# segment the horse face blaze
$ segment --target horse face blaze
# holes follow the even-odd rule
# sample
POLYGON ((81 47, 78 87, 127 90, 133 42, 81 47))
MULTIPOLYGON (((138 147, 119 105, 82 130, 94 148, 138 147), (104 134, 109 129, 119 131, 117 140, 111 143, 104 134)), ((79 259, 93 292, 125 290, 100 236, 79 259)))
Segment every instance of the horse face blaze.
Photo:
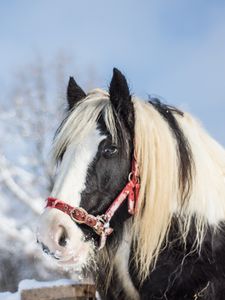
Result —
MULTIPOLYGON (((81 265, 85 263, 93 250, 93 241, 85 241, 85 235, 78 225, 67 215, 59 210, 52 208, 47 208, 43 214, 42 214, 37 232, 37 239, 43 247, 43 251, 55 258, 61 264, 72 264, 81 265)), ((86 179, 88 167, 94 159, 98 151, 98 145, 104 137, 100 134, 98 130, 94 129, 89 134, 82 143, 76 144, 71 143, 67 148, 62 159, 51 195, 53 197, 63 201, 68 204, 75 207, 79 207, 81 200, 81 193, 85 191, 86 179)))

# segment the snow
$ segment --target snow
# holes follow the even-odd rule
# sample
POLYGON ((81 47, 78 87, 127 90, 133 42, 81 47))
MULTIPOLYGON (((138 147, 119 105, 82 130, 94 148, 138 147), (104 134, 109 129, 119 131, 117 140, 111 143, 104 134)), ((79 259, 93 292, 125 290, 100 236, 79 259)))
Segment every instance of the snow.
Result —
MULTIPOLYGON (((5 184, 5 185, 14 195, 15 196, 26 205, 30 207, 36 214, 40 214, 42 210, 40 206, 41 200, 42 199, 33 199, 33 201, 30 200, 34 197, 32 197, 26 192, 15 182, 8 166, 7 165, 7 161, 5 157, 1 155, 0 159, 1 179, 5 184)), ((24 173, 20 172, 20 176, 27 180, 27 171, 26 173, 26 177, 24 177, 24 173)), ((17 174, 20 168, 16 168, 17 174)))
POLYGON ((21 281, 19 285, 19 291, 25 290, 26 289, 30 289, 46 287, 61 286, 65 286, 70 285, 77 284, 80 282, 68 279, 61 279, 53 281, 49 281, 43 282, 45 281, 39 281, 32 279, 26 279, 22 281, 21 281))
POLYGON ((3 292, 5 293, 0 293, 0 300, 20 300, 20 295, 17 293, 3 292))
MULTIPOLYGON (((60 57, 56 57, 52 62, 41 62, 35 59, 33 63, 21 67, 12 80, 8 92, 4 97, 0 95, 0 226, 1 230, 0 239, 0 292, 7 291, 13 292, 17 290, 19 282, 26 278, 33 278, 45 281, 55 280, 59 278, 78 278, 74 271, 60 268, 50 258, 46 259, 36 241, 36 230, 39 216, 44 208, 46 199, 51 189, 53 169, 50 165, 50 150, 54 133, 64 115, 66 103, 60 95, 64 95, 66 91, 65 77, 66 65, 62 62, 60 57), (58 67, 49 69, 50 64, 58 67)), ((0 294, 5 299, 18 299, 16 294, 9 293, 0 294)))
POLYGON ((47 287, 62 286, 64 286, 76 284, 79 282, 77 281, 76 281, 68 279, 61 279, 53 281, 46 281, 48 282, 39 281, 32 279, 25 279, 19 283, 18 292, 14 293, 6 292, 0 293, 0 300, 20 300, 21 291, 31 289, 47 287))

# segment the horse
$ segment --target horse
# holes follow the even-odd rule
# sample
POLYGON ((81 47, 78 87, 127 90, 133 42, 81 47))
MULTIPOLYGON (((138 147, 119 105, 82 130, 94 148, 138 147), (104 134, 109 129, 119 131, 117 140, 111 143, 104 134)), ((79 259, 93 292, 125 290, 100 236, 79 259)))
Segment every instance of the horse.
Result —
POLYGON ((142 100, 131 94, 125 77, 118 69, 114 68, 109 90, 95 89, 86 94, 71 76, 67 88, 67 113, 56 132, 53 144, 53 158, 56 170, 53 188, 42 215, 37 233, 37 239, 44 251, 60 265, 71 266, 91 272, 102 299, 140 300, 159 299, 179 300, 188 299, 225 299, 225 150, 202 127, 199 122, 191 115, 152 97, 146 100, 142 100))

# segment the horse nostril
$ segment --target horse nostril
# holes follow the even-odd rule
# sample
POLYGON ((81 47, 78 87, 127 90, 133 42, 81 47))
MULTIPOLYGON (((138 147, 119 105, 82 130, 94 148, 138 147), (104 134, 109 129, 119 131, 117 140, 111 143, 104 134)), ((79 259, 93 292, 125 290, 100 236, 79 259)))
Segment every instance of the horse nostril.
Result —
POLYGON ((58 240, 58 244, 62 247, 65 247, 67 244, 67 234, 65 229, 63 228, 62 227, 62 232, 58 240))

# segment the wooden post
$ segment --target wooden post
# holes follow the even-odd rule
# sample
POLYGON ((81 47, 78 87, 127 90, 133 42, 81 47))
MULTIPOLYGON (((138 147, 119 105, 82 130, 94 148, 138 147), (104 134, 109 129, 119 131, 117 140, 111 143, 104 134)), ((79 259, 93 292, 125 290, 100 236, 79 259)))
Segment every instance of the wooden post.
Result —
POLYGON ((90 284, 86 283, 88 284, 76 284, 60 286, 56 286, 37 288, 26 290, 21 291, 21 300, 79 300, 92 300, 96 299, 95 297, 96 289, 94 284, 90 284))

